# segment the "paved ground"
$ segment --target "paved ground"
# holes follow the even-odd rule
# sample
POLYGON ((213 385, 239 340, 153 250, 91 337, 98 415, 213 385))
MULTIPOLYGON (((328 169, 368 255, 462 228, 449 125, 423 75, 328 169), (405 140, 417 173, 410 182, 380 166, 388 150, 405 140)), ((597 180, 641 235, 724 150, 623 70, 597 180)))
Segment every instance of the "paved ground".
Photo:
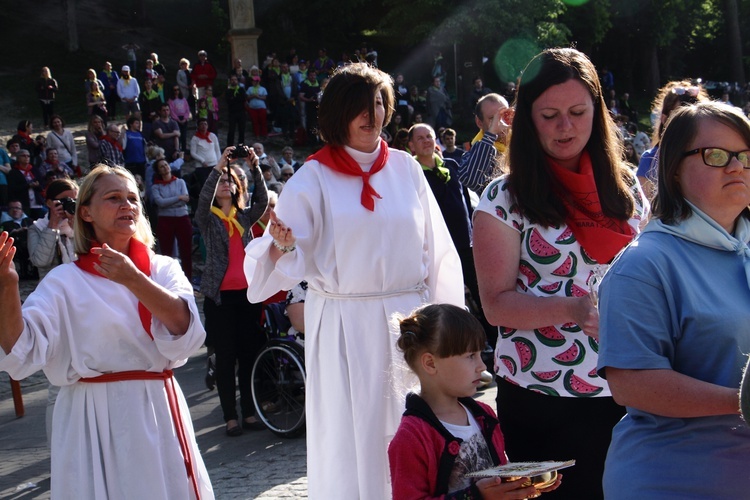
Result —
MULTIPOLYGON (((231 438, 226 436, 216 391, 207 391, 203 381, 205 373, 205 351, 201 350, 182 367, 176 370, 176 375, 191 409, 191 414, 198 442, 218 499, 294 499, 307 498, 306 447, 304 438, 290 439, 279 438, 268 431, 246 432, 241 437, 231 438)), ((45 415, 47 392, 46 380, 41 372, 21 382, 26 416, 16 419, 7 374, 0 371, 0 499, 48 499, 50 483, 50 455, 46 444, 45 415)), ((494 407, 495 386, 480 394, 480 399, 494 407)), ((21 285, 23 296, 33 290, 35 282, 23 281, 21 285)))

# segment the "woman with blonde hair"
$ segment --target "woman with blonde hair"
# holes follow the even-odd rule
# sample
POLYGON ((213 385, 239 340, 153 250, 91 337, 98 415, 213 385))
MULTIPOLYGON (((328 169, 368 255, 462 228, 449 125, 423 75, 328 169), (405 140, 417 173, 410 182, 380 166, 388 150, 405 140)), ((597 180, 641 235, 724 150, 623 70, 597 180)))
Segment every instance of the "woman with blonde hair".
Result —
POLYGON ((200 348, 205 336, 191 286, 175 260, 152 253, 153 238, 149 224, 142 212, 138 189, 131 174, 122 168, 99 165, 84 179, 79 192, 74 225, 76 262, 55 266, 21 307, 16 274, 12 264, 13 240, 4 233, 0 236, 0 333, 0 368, 19 380, 42 368, 50 382, 61 387, 53 416, 51 482, 53 498, 113 498, 125 493, 134 498, 151 498, 157 492, 164 498, 213 498, 212 487, 196 443, 189 408, 172 372, 200 348))
MULTIPOLYGON (((195 86, 192 81, 191 74, 190 61, 183 57, 179 62, 179 68, 176 75, 176 82, 183 97, 188 100, 191 107, 195 106, 195 101, 197 94, 195 90, 195 86)), ((165 100, 169 97, 165 95, 165 100)))
POLYGON ((652 110, 658 121, 655 125, 652 136, 652 147, 643 153, 638 164, 637 175, 644 192, 649 200, 654 200, 658 174, 657 168, 658 162, 657 156, 661 137, 665 129, 666 124, 672 112, 683 106, 709 100, 706 90, 688 80, 671 81, 660 89, 652 104, 652 110))
POLYGON ((41 70, 40 77, 36 85, 37 94, 41 105, 43 118, 43 123, 46 127, 50 125, 50 118, 54 113, 54 104, 56 92, 58 91, 58 85, 56 81, 52 76, 49 67, 44 66, 41 70))

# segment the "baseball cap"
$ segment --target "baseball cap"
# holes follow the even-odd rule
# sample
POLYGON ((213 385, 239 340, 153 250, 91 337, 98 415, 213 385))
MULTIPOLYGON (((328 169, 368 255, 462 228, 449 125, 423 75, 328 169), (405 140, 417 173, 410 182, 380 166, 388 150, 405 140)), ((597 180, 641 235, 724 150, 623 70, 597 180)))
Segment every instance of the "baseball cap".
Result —
POLYGON ((124 65, 123 67, 122 65, 121 71, 126 72, 130 72, 130 67, 128 65, 124 65))

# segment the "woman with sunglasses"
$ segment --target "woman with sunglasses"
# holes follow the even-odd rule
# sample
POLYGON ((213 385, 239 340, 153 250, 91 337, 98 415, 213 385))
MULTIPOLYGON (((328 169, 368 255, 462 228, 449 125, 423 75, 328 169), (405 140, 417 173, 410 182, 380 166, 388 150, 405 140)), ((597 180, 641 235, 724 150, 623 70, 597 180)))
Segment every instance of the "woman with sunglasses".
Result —
POLYGON ((750 177, 750 123, 737 108, 714 102, 705 102, 681 108, 671 115, 660 143, 658 188, 651 221, 635 242, 624 251, 608 271, 600 287, 601 338, 598 367, 600 375, 606 377, 615 400, 627 408, 627 415, 615 426, 605 468, 604 491, 606 499, 633 498, 695 498, 730 499, 747 497, 747 465, 750 461, 750 427, 740 419, 738 389, 750 347, 750 177))
POLYGON ((688 80, 670 82, 660 89, 652 105, 652 114, 659 117, 658 126, 654 127, 652 138, 652 148, 642 154, 638 166, 637 175, 647 199, 652 200, 655 194, 655 188, 657 176, 657 165, 656 158, 659 148, 660 139, 664 131, 668 119, 673 111, 682 106, 709 100, 707 92, 701 87, 694 85, 688 80))
POLYGON ((200 194, 195 219, 205 243, 207 257, 201 280, 201 292, 204 296, 204 310, 207 335, 205 345, 216 353, 216 382, 227 435, 233 437, 241 435, 243 430, 260 430, 266 427, 256 418, 252 395, 251 371, 253 362, 266 339, 260 329, 261 304, 251 304, 247 298, 248 283, 243 272, 244 248, 252 238, 251 226, 264 214, 268 201, 267 192, 255 153, 248 147, 244 160, 252 176, 254 187, 251 206, 245 206, 243 185, 229 165, 229 159, 235 147, 231 146, 225 149, 218 162, 209 174, 200 194), (237 411, 236 394, 237 386, 235 379, 239 382, 241 423, 237 411))

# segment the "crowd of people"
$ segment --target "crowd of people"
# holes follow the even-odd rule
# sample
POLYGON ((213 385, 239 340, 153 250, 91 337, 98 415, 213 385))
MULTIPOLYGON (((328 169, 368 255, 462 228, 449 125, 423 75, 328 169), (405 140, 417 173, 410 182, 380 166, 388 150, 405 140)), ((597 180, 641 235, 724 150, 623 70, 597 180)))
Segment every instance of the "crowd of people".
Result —
POLYGON ((82 450, 77 462, 53 453, 53 490, 65 497, 72 483, 93 498, 133 483, 168 497, 212 498, 211 486, 195 442, 187 406, 171 372, 204 343, 212 352, 210 388, 217 385, 227 437, 263 428, 252 403, 250 368, 265 338, 260 328, 261 303, 291 294, 289 302, 304 301, 304 320, 294 312, 294 329, 304 333, 309 498, 633 498, 738 498, 747 489, 750 429, 740 418, 739 388, 750 345, 750 286, 750 122, 741 109, 712 99, 698 81, 668 82, 653 100, 653 137, 637 130, 638 115, 625 92, 618 100, 612 74, 575 49, 546 49, 532 58, 519 80, 496 94, 477 77, 468 102, 477 130, 466 151, 458 147, 441 54, 435 53, 431 86, 424 91, 378 69, 376 51, 364 48, 335 62, 322 48, 309 64, 293 51, 283 60, 274 54, 247 70, 235 59, 222 92, 214 87, 219 73, 202 50, 195 66, 182 58, 172 87, 166 84, 166 66, 152 53, 137 77, 134 64, 88 72, 84 96, 91 116, 86 136, 87 160, 80 155, 62 117, 53 113, 55 81, 44 67, 38 88, 47 135, 34 137, 33 124, 25 119, 0 155, 4 212, 0 251, 0 368, 17 378, 44 368, 57 401, 50 432, 52 449, 82 450), (574 459, 576 464, 537 488, 525 477, 505 481, 466 475, 510 462, 574 459), (273 133, 321 147, 302 164, 288 145, 275 160, 262 145, 273 133), (109 468, 127 448, 116 428, 130 425, 139 430, 138 448, 149 457, 113 472, 109 468), (493 376, 497 386, 496 409, 474 402, 472 395, 493 376), (21 308, 17 283, 37 270, 44 279, 21 308), (156 408, 155 425, 133 417, 144 401, 156 408), (194 240, 204 248, 199 281, 193 274, 194 240), (197 313, 193 289, 204 295, 205 332, 197 313), (246 147, 248 120, 257 142, 246 147), (225 142, 217 133, 228 116, 225 142), (116 124, 119 102, 126 124, 116 124), (80 295, 67 299, 72 282, 80 295), (81 311, 102 302, 94 315, 81 311))

